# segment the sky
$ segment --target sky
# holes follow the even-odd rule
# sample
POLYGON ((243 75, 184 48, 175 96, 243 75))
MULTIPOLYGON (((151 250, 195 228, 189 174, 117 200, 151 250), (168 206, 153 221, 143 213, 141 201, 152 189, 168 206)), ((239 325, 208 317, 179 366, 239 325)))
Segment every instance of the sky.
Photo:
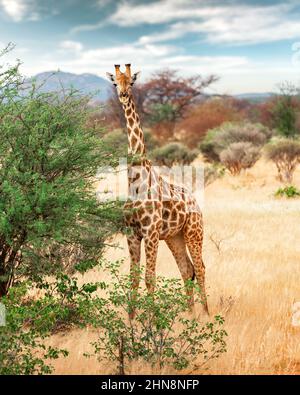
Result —
POLYGON ((156 0, 148 1, 126 0, 0 0, 0 47, 4 47, 9 41, 17 45, 8 58, 11 62, 18 57, 22 62, 22 72, 28 76, 51 70, 58 70, 76 73, 92 73, 105 78, 105 72, 112 72, 114 64, 131 63, 133 71, 141 71, 141 76, 145 81, 153 72, 163 68, 177 69, 180 74, 186 76, 198 74, 205 76, 212 74, 219 76, 219 81, 210 87, 211 93, 228 94, 275 91, 279 83, 287 80, 300 85, 300 0, 279 0, 275 1, 247 0, 230 0, 226 1, 210 0, 156 0))

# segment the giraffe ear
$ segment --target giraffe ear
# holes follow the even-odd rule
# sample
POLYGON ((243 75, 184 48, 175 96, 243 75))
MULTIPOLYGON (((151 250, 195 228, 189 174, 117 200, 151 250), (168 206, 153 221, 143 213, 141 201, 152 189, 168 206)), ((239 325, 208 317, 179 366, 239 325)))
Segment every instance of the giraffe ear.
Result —
POLYGON ((114 83, 115 85, 115 76, 112 74, 107 72, 106 75, 110 81, 114 83))
POLYGON ((140 71, 135 73, 134 73, 131 80, 131 85, 133 85, 140 76, 141 72, 140 71))

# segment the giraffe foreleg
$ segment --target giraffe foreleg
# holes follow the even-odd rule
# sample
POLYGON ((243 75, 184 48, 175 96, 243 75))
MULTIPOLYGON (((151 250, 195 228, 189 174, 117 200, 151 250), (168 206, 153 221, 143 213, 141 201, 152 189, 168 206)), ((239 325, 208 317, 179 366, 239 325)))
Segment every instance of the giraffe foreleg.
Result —
MULTIPOLYGON (((132 304, 134 307, 137 291, 139 286, 140 278, 140 269, 141 247, 141 238, 134 234, 132 234, 127 236, 127 241, 130 257, 130 267, 131 289, 131 296, 132 304)), ((129 316, 133 319, 135 314, 134 308, 130 311, 129 316)))
POLYGON ((144 237, 145 248, 146 262, 145 281, 147 289, 149 293, 153 293, 155 288, 156 272, 156 264, 158 248, 159 240, 159 233, 155 231, 155 232, 151 233, 151 234, 144 237))

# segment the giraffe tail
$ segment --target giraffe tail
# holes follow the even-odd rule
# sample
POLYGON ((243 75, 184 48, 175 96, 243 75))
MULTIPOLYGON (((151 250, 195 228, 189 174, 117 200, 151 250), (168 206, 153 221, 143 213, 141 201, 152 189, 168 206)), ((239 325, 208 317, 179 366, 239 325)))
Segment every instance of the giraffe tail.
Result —
POLYGON ((196 277, 194 267, 193 268, 193 273, 191 279, 193 281, 194 281, 196 277))

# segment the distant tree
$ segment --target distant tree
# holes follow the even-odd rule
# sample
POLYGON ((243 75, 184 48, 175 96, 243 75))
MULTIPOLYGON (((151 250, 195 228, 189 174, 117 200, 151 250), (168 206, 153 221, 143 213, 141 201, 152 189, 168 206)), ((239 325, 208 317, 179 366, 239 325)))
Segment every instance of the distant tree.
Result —
POLYGON ((249 121, 254 123, 259 122, 271 129, 276 129, 282 135, 286 137, 291 137, 300 134, 300 89, 290 83, 286 82, 279 85, 279 92, 273 95, 265 101, 258 103, 252 103, 246 112, 246 116, 249 121))
POLYGON ((289 83, 284 83, 280 85, 280 94, 276 98, 274 102, 273 108, 271 108, 271 112, 273 119, 273 123, 274 127, 278 130, 280 134, 286 137, 292 137, 300 133, 300 131, 297 127, 297 119, 299 115, 300 111, 299 89, 298 89, 293 85, 289 83))
POLYGON ((204 92, 202 91, 218 79, 215 75, 211 75, 206 78, 198 75, 185 78, 178 76, 178 71, 166 69, 154 73, 148 82, 146 82, 143 86, 146 96, 144 103, 145 111, 151 114, 153 110, 153 105, 170 105, 173 109, 172 121, 175 121, 182 117, 190 104, 194 101, 194 99, 204 92))

